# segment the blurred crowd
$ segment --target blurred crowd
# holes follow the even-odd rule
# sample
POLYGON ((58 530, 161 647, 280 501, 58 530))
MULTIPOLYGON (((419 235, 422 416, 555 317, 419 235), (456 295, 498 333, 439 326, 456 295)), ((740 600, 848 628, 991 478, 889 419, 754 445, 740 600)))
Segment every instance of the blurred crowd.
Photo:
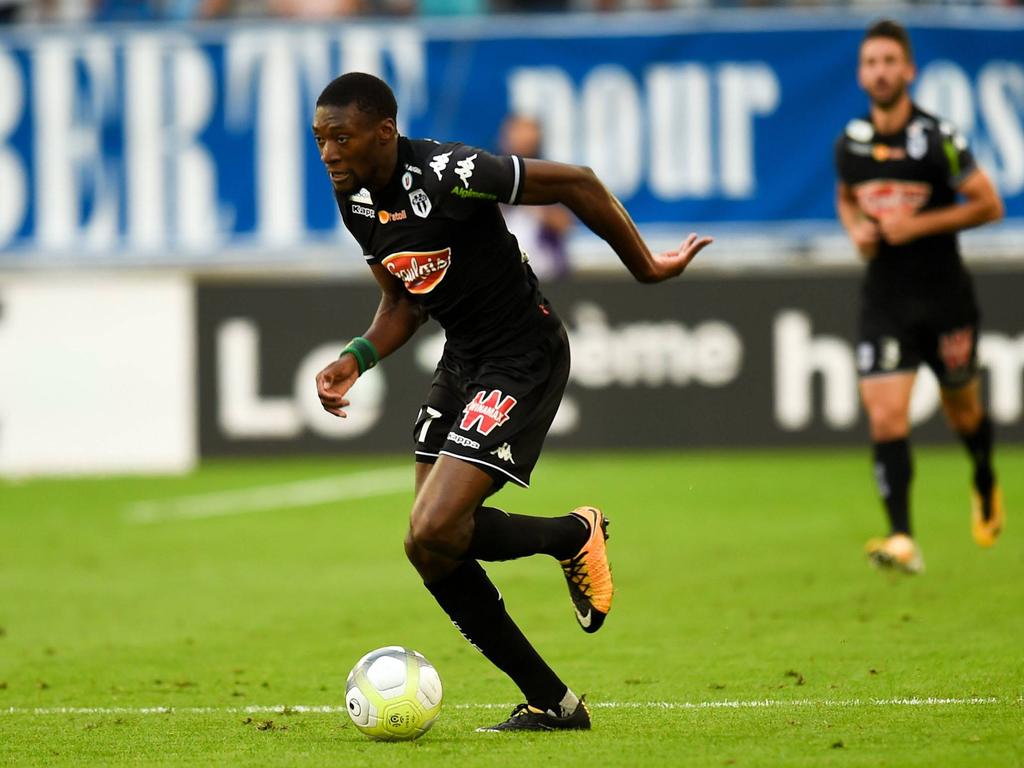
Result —
POLYGON ((0 23, 112 21, 119 22, 157 21, 189 21, 231 18, 251 18, 284 17, 304 19, 322 19, 355 16, 468 16, 495 13, 516 13, 586 11, 603 12, 725 7, 787 7, 850 8, 888 10, 893 8, 930 7, 1022 6, 1023 0, 301 0, 0 0, 0 23))

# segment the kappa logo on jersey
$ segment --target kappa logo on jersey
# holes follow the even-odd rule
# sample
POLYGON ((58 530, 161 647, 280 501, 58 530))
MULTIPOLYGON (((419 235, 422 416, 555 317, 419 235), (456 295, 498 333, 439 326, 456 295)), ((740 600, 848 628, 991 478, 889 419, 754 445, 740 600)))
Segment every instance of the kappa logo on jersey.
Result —
POLYGON ((428 293, 433 290, 444 277, 451 262, 451 248, 446 248, 440 251, 424 252, 402 252, 389 255, 383 259, 382 263, 391 274, 402 280, 409 293, 418 295, 428 293))
POLYGON ((372 205, 373 203, 371 196, 368 190, 362 187, 358 192, 350 196, 349 198, 352 202, 361 204, 372 205))
POLYGON ((494 428, 502 425, 509 420, 508 412, 516 405, 517 400, 509 395, 505 395, 499 390, 493 390, 488 394, 480 390, 471 402, 466 405, 460 425, 460 429, 467 431, 475 426, 476 430, 485 436, 490 434, 494 428))
POLYGON ((452 152, 450 150, 449 152, 437 155, 432 158, 429 164, 431 169, 434 171, 439 181, 441 180, 443 171, 445 170, 449 163, 452 152))
POLYGON ((431 203, 427 194, 421 188, 410 192, 409 197, 411 206, 414 213, 421 218, 426 218, 429 214, 431 210, 431 203))
POLYGON ((853 188, 858 203, 865 214, 876 219, 895 212, 914 214, 925 205, 931 194, 931 186, 927 183, 888 179, 870 180, 853 188))
POLYGON ((351 209, 352 213, 374 219, 375 213, 373 209, 360 204, 352 204, 351 209))
POLYGON ((479 153, 474 154, 456 163, 456 167, 455 174, 462 180, 464 187, 468 189, 470 185, 469 181, 472 176, 475 169, 474 162, 479 153))

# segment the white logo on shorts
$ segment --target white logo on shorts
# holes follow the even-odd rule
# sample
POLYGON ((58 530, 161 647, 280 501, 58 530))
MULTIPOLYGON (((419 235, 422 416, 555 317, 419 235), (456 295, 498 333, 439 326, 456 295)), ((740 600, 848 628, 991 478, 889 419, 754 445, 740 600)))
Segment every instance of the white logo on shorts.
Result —
POLYGON ((884 337, 881 341, 881 347, 879 365, 881 369, 887 371, 895 369, 900 363, 901 354, 900 345, 898 339, 891 337, 884 337))
POLYGON ((471 439, 457 433, 450 431, 447 436, 447 440, 465 447, 474 449, 478 449, 481 447, 479 443, 471 439))
POLYGON ((495 455, 498 459, 507 462, 511 464, 515 464, 509 444, 506 442, 501 445, 493 451, 490 451, 491 455, 495 455))
POLYGON ((874 362, 874 349, 871 343, 867 342, 862 342, 857 349, 857 363, 859 371, 864 372, 870 371, 874 362))

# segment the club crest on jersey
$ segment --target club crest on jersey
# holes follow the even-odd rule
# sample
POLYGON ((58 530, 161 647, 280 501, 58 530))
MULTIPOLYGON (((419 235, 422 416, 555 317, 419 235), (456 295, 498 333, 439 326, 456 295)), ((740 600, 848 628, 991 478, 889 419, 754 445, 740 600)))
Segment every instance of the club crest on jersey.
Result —
POLYGON ((422 218, 426 218, 429 214, 431 210, 431 203, 427 194, 421 189, 417 189, 410 192, 409 196, 410 204, 414 214, 422 218))
POLYGON ((922 133, 918 132, 908 136, 906 147, 907 154, 913 159, 918 160, 924 157, 927 151, 927 137, 922 133))
POLYGON ((386 257, 381 261, 389 273, 402 280, 408 292, 417 295, 429 293, 440 283, 451 263, 451 248, 446 248, 442 250, 427 252, 399 252, 386 257))
POLYGON ((494 428, 502 425, 509 420, 509 413, 518 401, 510 395, 505 395, 499 390, 491 390, 489 394, 482 391, 477 392, 472 401, 465 406, 459 429, 467 431, 475 427, 478 432, 486 436, 490 434, 494 428))

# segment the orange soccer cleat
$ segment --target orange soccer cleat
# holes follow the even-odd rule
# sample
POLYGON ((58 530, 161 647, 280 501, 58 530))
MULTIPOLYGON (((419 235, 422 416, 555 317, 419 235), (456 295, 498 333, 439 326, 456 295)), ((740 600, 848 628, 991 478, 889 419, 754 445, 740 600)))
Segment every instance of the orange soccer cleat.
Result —
POLYGON ((994 486, 991 491, 988 517, 985 516, 984 502, 977 490, 972 489, 971 496, 971 520, 972 534, 975 541, 981 547, 991 547, 996 541, 1002 530, 1005 520, 1005 513, 1000 486, 994 486))
POLYGON ((582 519, 589 529, 590 535, 578 553, 569 559, 560 561, 567 583, 577 620, 585 632, 592 633, 600 629, 611 606, 614 588, 606 551, 607 527, 609 522, 600 510, 594 507, 582 506, 571 513, 582 519))
POLYGON ((884 538, 875 538, 868 541, 865 547, 866 554, 873 565, 879 568, 899 571, 909 574, 916 574, 924 571, 924 561, 920 550, 911 537, 905 534, 894 534, 884 538))

